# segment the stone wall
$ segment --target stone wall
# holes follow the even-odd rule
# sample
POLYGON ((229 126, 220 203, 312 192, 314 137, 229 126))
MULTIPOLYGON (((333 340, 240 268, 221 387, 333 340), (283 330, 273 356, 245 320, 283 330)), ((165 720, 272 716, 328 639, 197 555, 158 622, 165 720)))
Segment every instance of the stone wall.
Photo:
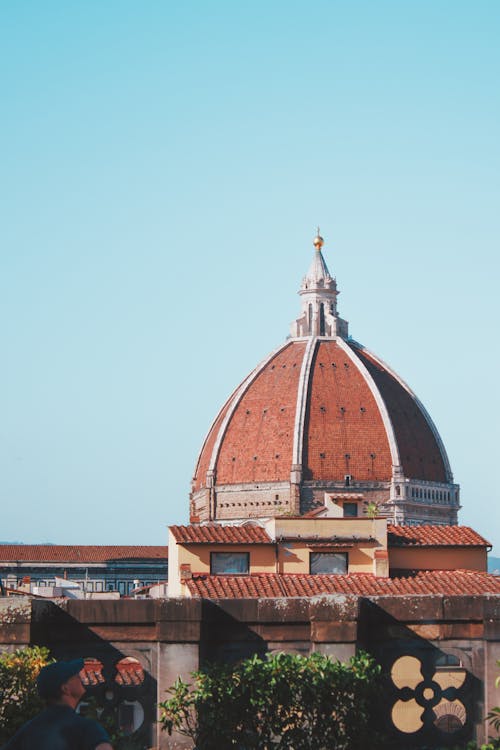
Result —
POLYGON ((483 741, 485 734, 484 717, 491 706, 500 704, 500 691, 495 690, 496 661, 500 656, 500 596, 457 597, 431 596, 370 597, 333 595, 313 598, 205 601, 194 599, 134 600, 103 601, 0 599, 0 650, 10 650, 30 643, 48 646, 56 658, 92 657, 102 662, 105 684, 91 689, 103 704, 140 703, 145 716, 137 735, 148 747, 167 748, 191 747, 184 737, 169 738, 155 723, 156 704, 179 675, 186 677, 205 660, 233 661, 252 654, 282 651, 306 654, 316 650, 345 661, 359 648, 370 650, 385 670, 384 704, 381 716, 384 727, 391 735, 394 743, 387 745, 398 750, 452 746, 473 737, 483 741), (142 686, 126 686, 116 683, 116 663, 125 656, 138 659, 146 675, 142 686))
POLYGON ((290 482, 274 482, 270 483, 260 482, 262 483, 226 485, 217 486, 216 495, 215 517, 219 520, 227 520, 266 517, 279 515, 291 512, 290 497, 290 482))

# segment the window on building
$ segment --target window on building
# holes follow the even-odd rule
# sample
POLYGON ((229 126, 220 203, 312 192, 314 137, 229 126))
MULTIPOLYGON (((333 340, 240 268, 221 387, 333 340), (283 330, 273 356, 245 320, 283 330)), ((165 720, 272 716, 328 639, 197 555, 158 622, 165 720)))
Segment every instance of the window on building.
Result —
POLYGON ((249 574, 249 553, 245 552, 241 553, 212 552, 210 558, 210 569, 212 575, 249 574))
POLYGON ((114 591, 114 584, 112 583, 107 583, 106 589, 108 590, 106 591, 114 591))
POLYGON ((118 581, 118 590, 121 595, 125 595, 126 591, 126 582, 124 581, 118 581))
POLYGON ((310 574, 346 574, 348 568, 347 553, 336 553, 310 552, 310 574))
POLYGON ((103 581, 96 581, 95 584, 95 591, 98 592, 102 592, 103 590, 103 581))
POLYGON ((358 517, 358 504, 355 502, 343 502, 343 513, 344 517, 358 517))

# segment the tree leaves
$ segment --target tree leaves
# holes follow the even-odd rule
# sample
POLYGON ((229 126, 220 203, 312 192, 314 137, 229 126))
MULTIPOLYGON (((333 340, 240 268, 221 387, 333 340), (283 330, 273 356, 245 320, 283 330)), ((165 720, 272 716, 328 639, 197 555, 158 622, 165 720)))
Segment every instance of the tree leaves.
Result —
POLYGON ((13 735, 22 724, 36 715, 43 708, 43 703, 39 697, 36 687, 36 678, 41 668, 52 661, 47 648, 35 646, 15 650, 11 653, 5 653, 0 656, 0 744, 2 744, 13 735))
POLYGON ((317 653, 307 656, 279 653, 267 659, 254 656, 234 666, 213 665, 192 674, 193 684, 188 684, 180 679, 167 691, 170 697, 160 704, 162 727, 170 733, 175 730, 192 738, 198 750, 225 750, 231 748, 242 750, 323 750, 334 747, 338 750, 356 750, 365 746, 375 747, 375 737, 369 728, 374 695, 381 670, 369 655, 360 653, 345 664, 317 653))

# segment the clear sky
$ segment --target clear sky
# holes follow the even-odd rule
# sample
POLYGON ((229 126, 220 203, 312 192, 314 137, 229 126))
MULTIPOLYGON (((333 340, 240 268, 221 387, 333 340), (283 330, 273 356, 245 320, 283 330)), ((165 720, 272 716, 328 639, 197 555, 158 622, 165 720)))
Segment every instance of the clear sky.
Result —
POLYGON ((461 523, 474 526, 500 549, 498 347, 500 200, 500 4, 496 0, 334 1, 172 2, 25 0, 0 4, 1 154, 0 383, 0 540, 67 543, 166 543, 166 525, 187 522, 190 479, 202 440, 224 399, 257 363, 284 339, 299 310, 298 286, 310 262, 316 224, 325 238, 324 256, 340 287, 339 313, 350 322, 350 333, 389 363, 417 393, 438 426, 462 492, 461 523))

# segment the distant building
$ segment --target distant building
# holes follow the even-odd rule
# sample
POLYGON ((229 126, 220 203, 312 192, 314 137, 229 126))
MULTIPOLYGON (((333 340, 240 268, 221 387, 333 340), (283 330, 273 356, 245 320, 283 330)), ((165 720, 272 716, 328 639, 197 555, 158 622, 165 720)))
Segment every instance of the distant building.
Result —
POLYGON ((376 504, 379 513, 397 524, 456 524, 459 506, 459 486, 455 484, 444 445, 429 414, 410 388, 382 360, 348 335, 348 323, 337 313, 337 283, 328 270, 322 252, 323 238, 316 236, 313 261, 300 287, 301 315, 291 326, 291 336, 248 375, 228 399, 210 428, 197 461, 191 490, 190 522, 222 521, 290 515, 301 516, 331 500, 330 506, 345 516, 365 515, 369 504, 376 504))
POLYGON ((202 598, 260 598, 314 596, 325 594, 385 595, 392 596, 433 593, 447 595, 500 593, 500 578, 487 574, 487 554, 490 544, 471 528, 458 526, 388 526, 385 518, 332 518, 317 516, 272 518, 261 525, 252 521, 240 526, 211 524, 169 527, 170 574, 168 586, 168 595, 202 598))
POLYGON ((56 588, 56 578, 78 583, 84 592, 92 593, 117 592, 122 596, 128 595, 132 589, 139 587, 166 581, 168 574, 168 550, 167 546, 81 545, 44 545, 0 544, 0 579, 5 589, 22 589, 41 594, 44 588, 49 590, 56 588))

